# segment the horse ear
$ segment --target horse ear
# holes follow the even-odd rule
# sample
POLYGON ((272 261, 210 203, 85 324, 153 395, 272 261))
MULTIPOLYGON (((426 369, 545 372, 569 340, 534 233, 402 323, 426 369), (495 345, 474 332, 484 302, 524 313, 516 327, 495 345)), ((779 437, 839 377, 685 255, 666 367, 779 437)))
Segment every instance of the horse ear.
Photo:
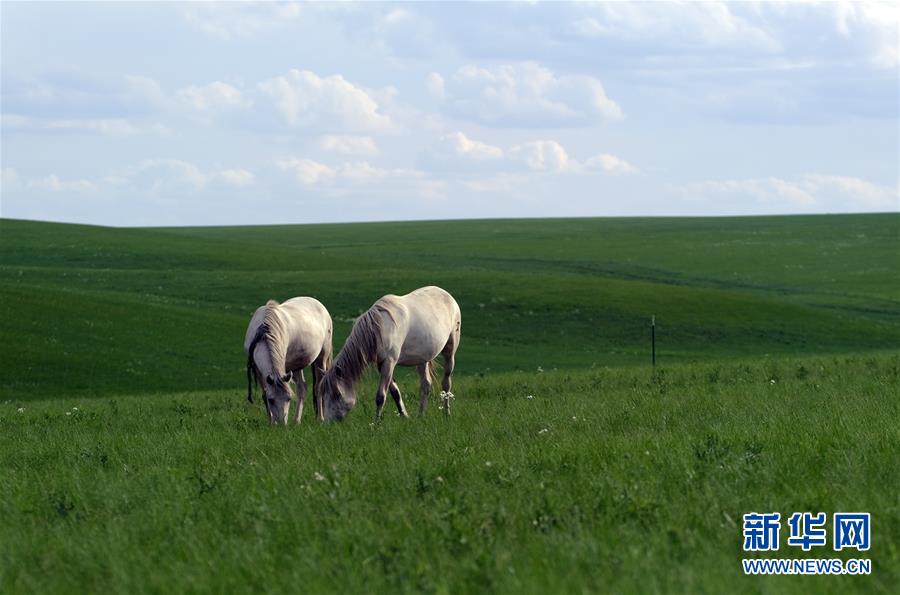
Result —
POLYGON ((335 366, 335 373, 338 379, 339 378, 343 378, 343 374, 342 370, 340 366, 335 366))
POLYGON ((272 385, 274 384, 274 380, 272 376, 271 375, 267 375, 266 380, 267 384, 271 386, 272 385))
POLYGON ((282 378, 282 382, 287 383, 291 381, 293 377, 293 375, 292 371, 288 371, 282 378))

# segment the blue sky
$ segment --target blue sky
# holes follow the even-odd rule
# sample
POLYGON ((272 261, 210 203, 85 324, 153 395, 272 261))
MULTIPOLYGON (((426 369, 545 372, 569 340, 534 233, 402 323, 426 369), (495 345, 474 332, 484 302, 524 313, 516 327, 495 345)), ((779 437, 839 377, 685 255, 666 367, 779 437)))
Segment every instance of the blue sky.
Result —
POLYGON ((115 225, 230 224, 499 217, 756 214, 897 211, 900 192, 900 48, 900 11, 895 3, 478 3, 474 4, 82 3, 0 3, 2 44, 2 216, 115 225))

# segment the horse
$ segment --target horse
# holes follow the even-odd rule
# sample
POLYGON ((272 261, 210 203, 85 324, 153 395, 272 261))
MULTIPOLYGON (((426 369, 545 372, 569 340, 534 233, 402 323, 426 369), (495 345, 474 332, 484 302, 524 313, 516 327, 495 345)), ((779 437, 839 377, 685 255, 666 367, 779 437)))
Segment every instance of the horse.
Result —
POLYGON ((290 402, 294 396, 290 383, 294 379, 298 389, 297 404, 294 421, 300 424, 306 392, 306 384, 302 369, 311 365, 313 377, 313 403, 317 419, 323 419, 321 401, 316 387, 331 365, 333 352, 332 341, 333 328, 331 316, 320 302, 310 297, 296 297, 281 303, 270 300, 254 312, 245 336, 244 347, 247 357, 248 401, 253 402, 252 389, 253 380, 262 387, 268 418, 271 424, 287 423, 290 402))
POLYGON ((416 366, 420 377, 420 393, 419 416, 424 415, 432 384, 433 361, 440 353, 443 357, 442 397, 445 401, 445 413, 449 413, 449 402, 456 352, 460 343, 461 317, 459 306, 451 295, 440 287, 431 286, 421 288, 403 296, 387 295, 378 300, 354 322, 350 335, 335 360, 334 366, 324 374, 318 393, 324 405, 324 418, 330 420, 342 420, 356 404, 356 386, 366 369, 375 364, 381 377, 376 394, 376 419, 381 419, 386 395, 390 393, 401 416, 408 417, 399 388, 393 378, 395 366, 416 366))

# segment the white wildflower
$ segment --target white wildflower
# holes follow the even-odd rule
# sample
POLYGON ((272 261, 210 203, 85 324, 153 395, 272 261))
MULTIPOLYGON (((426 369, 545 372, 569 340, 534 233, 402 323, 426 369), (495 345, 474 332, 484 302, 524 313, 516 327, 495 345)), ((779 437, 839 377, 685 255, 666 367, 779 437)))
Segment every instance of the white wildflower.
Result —
POLYGON ((544 434, 548 432, 550 430, 547 428, 543 428, 538 432, 539 436, 540 434, 544 434))
POLYGON ((575 421, 577 421, 577 417, 576 416, 572 416, 572 420, 575 421))
POLYGON ((72 412, 68 411, 66 412, 65 413, 66 416, 71 416, 72 414, 72 412))
POLYGON ((537 372, 542 373, 544 372, 544 369, 540 366, 537 367, 537 372))
POLYGON ((534 399, 534 395, 528 395, 527 394, 526 399, 530 400, 534 399))
POLYGON ((436 479, 436 481, 442 483, 444 481, 442 477, 441 476, 437 476, 436 479))
POLYGON ((317 481, 324 481, 325 479, 325 477, 321 474, 319 472, 315 472, 314 475, 314 479, 317 481))
POLYGON ((24 413, 25 409, 24 407, 19 407, 17 410, 18 413, 24 413))
POLYGON ((775 379, 771 379, 770 382, 772 384, 776 384, 776 380, 775 379))
POLYGON ((492 462, 491 461, 488 461, 484 463, 486 467, 490 467, 492 466, 492 462))

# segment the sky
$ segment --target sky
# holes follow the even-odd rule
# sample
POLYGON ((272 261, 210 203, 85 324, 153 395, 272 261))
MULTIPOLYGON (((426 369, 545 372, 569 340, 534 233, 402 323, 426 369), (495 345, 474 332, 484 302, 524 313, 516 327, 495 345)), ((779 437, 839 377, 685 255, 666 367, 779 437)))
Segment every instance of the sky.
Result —
POLYGON ((273 3, 7 2, 0 3, 2 217, 126 226, 255 224, 502 217, 742 215, 900 211, 900 3, 660 3, 273 3))

